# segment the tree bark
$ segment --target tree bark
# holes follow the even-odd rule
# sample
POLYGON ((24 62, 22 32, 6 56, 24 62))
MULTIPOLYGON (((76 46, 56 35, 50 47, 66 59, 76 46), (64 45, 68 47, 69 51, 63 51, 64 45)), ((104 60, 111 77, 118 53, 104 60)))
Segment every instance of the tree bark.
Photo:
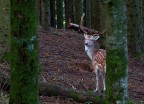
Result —
POLYGON ((45 5, 45 0, 41 0, 41 22, 43 29, 45 25, 46 20, 45 22, 46 12, 45 8, 46 10, 45 5))
MULTIPOLYGON (((100 2, 100 30, 107 28, 106 27, 105 22, 105 18, 107 18, 103 15, 105 14, 104 11, 104 5, 102 0, 100 2)), ((106 35, 103 35, 103 38, 99 40, 100 46, 100 48, 105 49, 106 47, 106 35)))
POLYGON ((106 104, 127 104, 128 102, 128 58, 127 39, 127 28, 126 11, 126 7, 125 0, 104 0, 105 7, 106 27, 107 27, 106 32, 106 45, 107 57, 106 61, 107 63, 106 82, 106 104))
POLYGON ((128 39, 129 43, 128 46, 130 51, 136 55, 137 53, 141 53, 142 52, 142 48, 143 44, 142 45, 143 40, 142 40, 144 37, 142 29, 142 1, 140 0, 127 0, 127 5, 128 13, 127 11, 128 23, 128 39))
POLYGON ((38 0, 38 19, 39 25, 42 25, 42 19, 41 16, 42 18, 41 11, 42 7, 41 2, 43 0, 38 0))
POLYGON ((86 15, 86 19, 85 17, 86 23, 86 27, 91 28, 91 0, 85 0, 86 4, 86 9, 85 7, 86 13, 85 11, 86 15))
POLYGON ((144 0, 142 0, 142 31, 141 35, 142 39, 141 37, 142 41, 141 39, 142 43, 142 50, 144 53, 144 44, 143 46, 144 42, 144 0))
POLYGON ((143 30, 142 23, 142 18, 143 20, 142 15, 142 0, 135 0, 136 6, 136 15, 135 13, 136 20, 135 18, 136 22, 136 31, 135 29, 136 34, 135 32, 136 38, 136 50, 138 54, 141 54, 142 53, 143 41, 144 36, 143 35, 142 28, 143 30))
POLYGON ((39 70, 38 65, 38 37, 36 32, 38 24, 37 5, 37 0, 11 0, 11 50, 10 58, 11 60, 10 64, 11 66, 11 74, 10 93, 10 103, 8 104, 39 104, 39 94, 38 90, 39 86, 38 81, 39 78, 38 77, 39 70))
POLYGON ((91 5, 92 3, 91 8, 92 8, 91 11, 91 15, 92 27, 93 29, 100 30, 101 26, 100 28, 100 0, 92 0, 91 3, 92 1, 91 5))
POLYGON ((0 3, 0 60, 2 57, 3 59, 6 52, 7 54, 10 50, 10 1, 6 1, 8 2, 2 0, 0 3))
POLYGON ((83 12, 83 8, 82 10, 83 5, 81 4, 83 4, 82 0, 74 0, 74 23, 79 24, 80 24, 80 19, 83 12))
POLYGON ((63 24, 64 17, 63 16, 64 11, 63 4, 63 0, 56 0, 57 12, 57 28, 62 29, 64 27, 63 24))
POLYGON ((101 93, 101 95, 97 94, 92 91, 86 91, 88 92, 80 91, 76 91, 72 89, 63 88, 59 86, 46 83, 42 82, 40 84, 40 95, 51 96, 64 96, 70 98, 71 98, 75 101, 82 103, 89 102, 87 101, 97 104, 103 104, 103 101, 104 97, 103 97, 101 93), (97 100, 95 97, 95 96, 99 96, 100 97, 98 98, 102 100, 97 100))
POLYGON ((50 22, 50 18, 51 20, 50 16, 51 18, 50 9, 50 0, 46 0, 45 3, 45 11, 46 9, 45 16, 45 24, 44 28, 46 31, 50 31, 50 25, 51 27, 50 22))
POLYGON ((65 25, 66 29, 69 23, 69 19, 72 20, 74 19, 72 19, 73 17, 73 9, 72 0, 65 0, 65 14, 66 26, 65 25))
POLYGON ((56 18, 55 20, 56 15, 56 11, 55 7, 56 5, 55 4, 56 0, 50 0, 50 8, 51 20, 51 26, 55 28, 56 28, 56 18))

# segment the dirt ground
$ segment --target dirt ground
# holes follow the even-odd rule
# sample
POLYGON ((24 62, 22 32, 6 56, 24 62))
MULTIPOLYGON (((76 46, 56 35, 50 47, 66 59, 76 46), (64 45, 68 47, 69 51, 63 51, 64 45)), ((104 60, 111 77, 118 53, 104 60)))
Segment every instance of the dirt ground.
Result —
MULTIPOLYGON (((51 29, 51 32, 47 33, 44 31, 39 27, 38 31, 39 37, 39 62, 43 71, 40 73, 40 77, 41 81, 43 81, 54 84, 62 86, 66 88, 74 89, 79 90, 94 90, 95 88, 95 75, 92 71, 91 66, 91 62, 89 58, 87 56, 84 50, 84 46, 83 44, 84 40, 83 35, 71 30, 55 29, 51 29)), ((129 98, 135 101, 144 102, 144 55, 142 56, 140 60, 136 58, 130 53, 129 56, 129 86, 128 91, 129 89, 129 98)), ((56 96, 57 97, 51 96, 40 96, 40 100, 41 104, 82 104, 77 102, 73 101, 73 99, 64 97, 56 96)), ((102 91, 102 80, 100 77, 100 88, 102 91)), ((6 65, 4 64, 0 64, 0 70, 2 70, 2 67, 6 65)), ((88 103, 86 104, 90 104, 92 103, 88 103)))
MULTIPOLYGON (((42 67, 41 80, 46 81, 49 83, 57 84, 67 88, 74 88, 77 90, 87 90, 85 89, 93 90, 95 87, 95 74, 93 73, 92 72, 90 60, 84 51, 83 41, 84 41, 83 35, 80 34, 74 31, 68 30, 62 30, 51 29, 51 33, 46 33, 43 31, 39 31, 39 60, 42 67)), ((144 54, 141 59, 141 60, 134 58, 132 54, 130 52, 129 57, 129 95, 130 99, 141 101, 144 101, 144 54)), ((102 78, 101 80, 100 78, 100 86, 101 84, 102 78)), ((65 103, 61 103, 60 101, 60 104, 67 104, 65 103)), ((72 104, 76 104, 73 101, 72 104)), ((64 99, 66 100, 70 101, 68 99, 64 99)))

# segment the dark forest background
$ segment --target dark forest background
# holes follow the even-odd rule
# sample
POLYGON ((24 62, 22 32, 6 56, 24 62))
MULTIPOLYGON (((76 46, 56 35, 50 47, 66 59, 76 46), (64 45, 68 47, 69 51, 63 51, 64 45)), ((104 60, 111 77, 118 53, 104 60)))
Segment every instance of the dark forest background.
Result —
POLYGON ((60 99, 57 103, 64 104, 68 103, 73 104, 116 104, 136 104, 144 103, 143 79, 144 81, 144 44, 144 0, 0 0, 0 94, 0 103, 5 104, 37 104, 41 102, 41 104, 55 102, 55 100, 60 99), (107 50, 107 56, 107 90, 105 95, 98 94, 94 95, 92 90, 95 82, 91 80, 95 76, 91 74, 91 63, 84 52, 83 40, 84 42, 83 34, 79 28, 81 17, 84 12, 85 14, 83 26, 94 31, 106 31, 100 37, 97 43, 98 47, 107 50), (76 30, 70 27, 70 22, 79 26, 76 30), (81 79, 85 78, 82 84, 82 81, 76 82, 72 82, 81 79), (65 79, 62 79, 63 74, 67 73, 65 79), (74 86, 79 89, 75 91, 74 86), (74 75, 76 79, 73 79, 74 75), (59 96, 56 98, 53 96, 59 96))

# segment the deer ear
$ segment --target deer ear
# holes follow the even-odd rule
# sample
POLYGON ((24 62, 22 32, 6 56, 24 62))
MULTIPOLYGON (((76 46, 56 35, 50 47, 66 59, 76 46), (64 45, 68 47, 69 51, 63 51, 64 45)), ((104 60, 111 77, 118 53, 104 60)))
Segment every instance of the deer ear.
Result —
POLYGON ((99 35, 95 35, 94 37, 93 35, 93 40, 98 40, 100 36, 99 35))

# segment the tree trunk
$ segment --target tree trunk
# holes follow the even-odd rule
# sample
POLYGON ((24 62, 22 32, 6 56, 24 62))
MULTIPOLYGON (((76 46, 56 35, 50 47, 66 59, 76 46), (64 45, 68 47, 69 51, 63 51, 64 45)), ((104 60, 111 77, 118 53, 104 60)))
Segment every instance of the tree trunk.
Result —
POLYGON ((63 27, 63 19, 64 21, 63 16, 63 12, 64 14, 63 9, 63 0, 56 0, 57 2, 56 1, 57 9, 57 28, 62 29, 63 27))
POLYGON ((10 51, 10 1, 4 2, 6 1, 2 0, 0 3, 0 59, 3 58, 4 54, 10 51))
POLYGON ((126 13, 126 9, 125 0, 114 0, 112 1, 104 0, 105 6, 105 10, 106 16, 105 14, 106 20, 106 28, 107 26, 106 35, 106 42, 107 58, 106 60, 107 64, 106 83, 106 104, 127 104, 128 102, 128 58, 127 39, 127 28, 126 13))
POLYGON ((94 93, 93 91, 84 91, 86 92, 82 91, 76 91, 72 89, 63 88, 63 87, 56 85, 49 84, 44 82, 41 82, 40 85, 40 95, 51 96, 64 96, 68 98, 71 98, 75 101, 82 103, 88 102, 88 101, 93 103, 96 104, 103 104, 104 97, 102 95, 94 93), (95 97, 95 96, 100 96, 96 98, 100 99, 98 101, 95 97))
POLYGON ((136 53, 141 53, 142 49, 142 41, 143 37, 142 26, 142 2, 141 0, 127 0, 127 6, 128 10, 127 14, 128 20, 128 37, 129 45, 128 43, 129 49, 130 51, 136 55, 136 53))
POLYGON ((82 0, 74 0, 74 23, 79 24, 80 24, 80 19, 83 12, 83 4, 82 0))
POLYGON ((92 7, 91 12, 92 10, 91 14, 92 28, 98 30, 100 30, 100 0, 92 0, 92 4, 91 7, 92 5, 91 9, 92 7))
POLYGON ((50 8, 51 20, 51 26, 55 28, 56 28, 56 18, 55 20, 56 14, 56 12, 55 5, 56 7, 55 2, 57 1, 53 0, 50 0, 50 8))
POLYGON ((142 0, 142 34, 141 32, 142 39, 141 37, 142 41, 141 39, 142 43, 142 50, 144 53, 144 44, 143 46, 144 42, 144 0, 142 0))
POLYGON ((91 28, 91 0, 85 0, 86 4, 86 10, 85 8, 86 12, 85 11, 86 14, 86 19, 85 17, 86 23, 86 27, 91 28))
POLYGON ((38 89, 39 91, 38 80, 38 74, 39 70, 38 65, 38 45, 37 40, 38 42, 38 37, 36 32, 38 19, 37 20, 38 15, 37 10, 37 1, 33 0, 11 0, 11 50, 11 57, 10 55, 11 63, 10 61, 11 69, 11 75, 10 94, 10 104, 37 104, 39 103, 38 98, 39 100, 39 94, 38 89))
POLYGON ((70 1, 71 6, 70 4, 71 11, 71 21, 74 22, 74 0, 70 0, 70 1))
POLYGON ((42 0, 38 0, 38 17, 39 25, 42 25, 42 19, 41 16, 42 18, 41 11, 42 8, 41 5, 42 7, 41 2, 42 0))
POLYGON ((43 29, 45 25, 46 10, 44 9, 46 9, 45 6, 45 0, 41 0, 41 22, 43 29))
POLYGON ((69 22, 69 18, 71 20, 73 20, 72 17, 73 19, 72 15, 73 17, 73 9, 72 0, 65 0, 65 14, 66 26, 64 27, 67 27, 69 22))
POLYGON ((141 43, 143 43, 142 39, 143 41, 143 37, 142 28, 143 30, 142 23, 142 0, 135 0, 136 8, 136 12, 135 16, 136 24, 135 23, 136 27, 135 31, 136 33, 135 32, 136 38, 136 50, 138 54, 141 54, 142 52, 142 48, 143 44, 141 43))
POLYGON ((46 10, 45 14, 46 12, 45 17, 45 24, 44 28, 46 31, 50 31, 50 16, 51 18, 50 9, 50 0, 46 0, 45 3, 45 12, 46 10))
MULTIPOLYGON (((102 1, 100 1, 100 11, 101 9, 100 14, 100 30, 102 30, 106 28, 105 23, 105 18, 107 18, 103 15, 105 14, 104 11, 104 5, 102 1)), ((100 39, 102 40, 99 40, 100 46, 100 48, 105 49, 106 47, 106 35, 102 35, 104 36, 100 39)))

